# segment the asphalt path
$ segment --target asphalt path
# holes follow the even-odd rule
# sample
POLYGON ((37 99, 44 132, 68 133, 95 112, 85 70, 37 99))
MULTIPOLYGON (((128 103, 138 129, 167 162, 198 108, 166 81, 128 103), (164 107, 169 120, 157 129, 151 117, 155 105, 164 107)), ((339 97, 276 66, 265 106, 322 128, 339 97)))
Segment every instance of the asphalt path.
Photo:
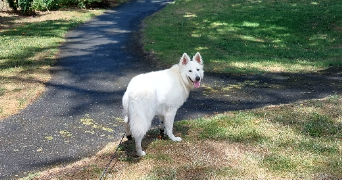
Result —
MULTIPOLYGON (((129 81, 132 77, 138 74, 161 69, 161 67, 155 66, 150 55, 143 54, 139 41, 139 30, 142 19, 152 14, 171 2, 171 0, 133 0, 103 14, 67 33, 66 42, 60 47, 59 60, 52 70, 53 78, 47 84, 47 90, 32 104, 18 114, 3 120, 0 124, 0 179, 9 179, 23 176, 29 172, 36 171, 54 165, 73 161, 93 155, 101 149, 108 143, 118 139, 123 132, 121 99, 129 81)), ((205 73, 202 87, 190 93, 190 97, 177 113, 175 120, 192 119, 222 112, 257 108, 265 106, 295 102, 302 100, 320 98, 342 93, 342 77, 341 68, 332 68, 321 72, 306 74, 284 73, 272 73, 256 75, 236 75, 217 73, 205 73)), ((183 51, 179 50, 180 54, 174 58, 176 64, 183 51)))
POLYGON ((130 39, 134 38, 134 32, 138 31, 142 19, 159 10, 170 2, 170 0, 133 0, 103 14, 78 27, 66 35, 66 42, 60 47, 59 60, 53 70, 53 79, 47 83, 47 90, 38 100, 18 114, 10 117, 0 123, 0 179, 8 179, 22 176, 29 172, 60 163, 76 160, 86 156, 93 155, 108 143, 118 138, 123 131, 121 119, 121 98, 130 79, 134 75, 152 70, 148 65, 142 65, 140 57, 133 54, 134 48, 128 48, 130 39))

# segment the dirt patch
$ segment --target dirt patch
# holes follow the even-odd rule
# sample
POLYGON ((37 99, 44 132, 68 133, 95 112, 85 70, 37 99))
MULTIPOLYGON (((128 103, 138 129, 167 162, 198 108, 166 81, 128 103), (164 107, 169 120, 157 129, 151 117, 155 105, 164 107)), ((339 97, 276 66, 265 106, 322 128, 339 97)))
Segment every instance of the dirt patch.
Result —
POLYGON ((4 118, 8 116, 16 113, 27 106, 29 104, 41 94, 45 89, 45 84, 51 77, 48 67, 42 67, 34 72, 27 72, 19 70, 19 68, 17 72, 12 72, 16 70, 15 69, 10 73, 0 73, 1 81, 3 83, 1 87, 2 91, 2 95, 0 97, 0 118, 4 118))
MULTIPOLYGON (((127 154, 133 153, 131 152, 120 151, 117 158, 110 166, 106 175, 106 179, 134 179, 143 177, 150 173, 155 175, 168 177, 172 176, 178 179, 206 179, 211 178, 207 171, 219 171, 223 167, 233 167, 245 160, 247 152, 252 149, 240 144, 225 142, 215 142, 206 140, 202 142, 189 142, 184 141, 180 143, 172 143, 168 145, 162 145, 164 142, 155 142, 149 145, 147 158, 138 158, 127 154), (160 163, 163 163, 163 168, 158 168, 160 163), (166 154, 159 153, 161 152, 166 154)), ((116 146, 119 142, 109 144, 95 156, 91 158, 87 158, 64 167, 62 166, 45 171, 33 178, 34 179, 98 179, 102 172, 101 170, 107 165, 116 146)), ((131 142, 125 140, 124 144, 131 143, 131 142)))
POLYGON ((0 32, 2 30, 14 28, 23 24, 26 23, 42 22, 52 20, 56 20, 60 19, 69 20, 76 16, 77 16, 77 12, 93 11, 91 10, 70 9, 64 9, 66 10, 50 11, 37 11, 35 15, 31 16, 26 16, 22 15, 19 13, 11 12, 13 11, 0 12, 0 32), (76 13, 65 13, 67 12, 71 12, 73 11, 76 13))

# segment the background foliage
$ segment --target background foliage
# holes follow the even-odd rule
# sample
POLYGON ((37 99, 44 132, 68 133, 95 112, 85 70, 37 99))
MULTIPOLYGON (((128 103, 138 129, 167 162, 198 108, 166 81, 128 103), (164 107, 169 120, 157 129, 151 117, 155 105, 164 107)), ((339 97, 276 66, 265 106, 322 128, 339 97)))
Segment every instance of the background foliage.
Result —
POLYGON ((102 6, 108 3, 108 1, 106 0, 7 0, 7 2, 9 6, 12 10, 17 11, 19 7, 20 9, 23 14, 30 15, 34 13, 34 11, 43 11, 56 10, 60 8, 74 6, 85 9, 86 8, 97 6, 102 6))

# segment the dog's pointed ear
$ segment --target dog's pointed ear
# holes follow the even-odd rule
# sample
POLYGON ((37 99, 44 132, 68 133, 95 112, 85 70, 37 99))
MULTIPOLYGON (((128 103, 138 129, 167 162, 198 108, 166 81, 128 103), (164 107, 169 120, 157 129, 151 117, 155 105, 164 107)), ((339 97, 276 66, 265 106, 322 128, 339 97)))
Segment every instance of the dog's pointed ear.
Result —
POLYGON ((193 61, 195 61, 202 65, 203 65, 203 61, 201 56, 199 52, 197 52, 193 58, 193 61))
POLYGON ((181 58, 180 60, 180 64, 183 65, 189 64, 187 63, 190 61, 190 57, 185 53, 184 53, 181 58))

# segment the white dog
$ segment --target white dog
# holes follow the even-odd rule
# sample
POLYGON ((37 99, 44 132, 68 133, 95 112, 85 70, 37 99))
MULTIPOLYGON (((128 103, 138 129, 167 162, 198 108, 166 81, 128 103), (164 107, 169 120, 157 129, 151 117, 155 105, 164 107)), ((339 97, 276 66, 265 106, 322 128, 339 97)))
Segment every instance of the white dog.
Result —
POLYGON ((179 64, 174 65, 169 69, 138 75, 131 80, 122 99, 123 107, 124 120, 126 128, 126 134, 128 139, 131 139, 133 134, 135 141, 137 156, 144 156, 146 152, 142 151, 141 143, 143 138, 148 130, 155 115, 157 115, 162 123, 162 129, 165 129, 169 138, 174 141, 181 141, 181 137, 175 137, 173 133, 173 128, 174 118, 178 109, 181 107, 188 97, 191 89, 199 87, 204 75, 203 66, 203 59, 198 51, 191 61, 189 56, 185 53, 181 57, 179 64))

